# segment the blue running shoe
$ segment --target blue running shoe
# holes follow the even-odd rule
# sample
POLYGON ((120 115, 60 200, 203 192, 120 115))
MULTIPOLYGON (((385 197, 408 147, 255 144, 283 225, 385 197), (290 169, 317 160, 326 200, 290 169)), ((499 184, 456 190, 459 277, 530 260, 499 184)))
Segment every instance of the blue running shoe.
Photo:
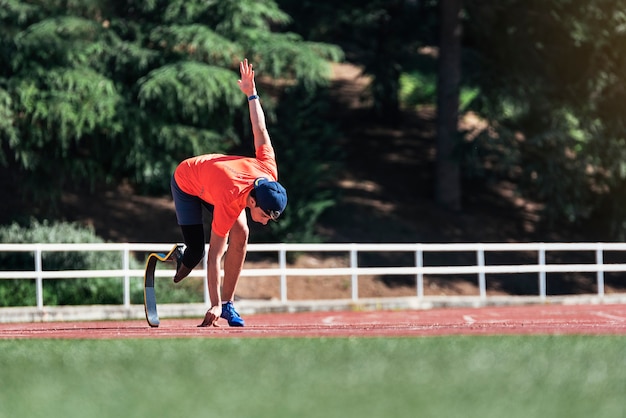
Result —
POLYGON ((231 301, 222 304, 222 310, 221 317, 228 321, 229 326, 234 327, 244 327, 244 322, 243 320, 235 309, 233 303, 231 301))

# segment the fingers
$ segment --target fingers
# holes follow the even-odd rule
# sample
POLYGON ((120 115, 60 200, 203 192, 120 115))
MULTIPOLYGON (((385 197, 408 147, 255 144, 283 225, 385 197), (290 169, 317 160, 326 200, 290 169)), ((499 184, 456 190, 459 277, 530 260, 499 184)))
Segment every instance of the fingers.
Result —
POLYGON ((211 326, 215 327, 219 327, 219 325, 217 323, 217 318, 213 320, 208 320, 207 321, 206 316, 202 323, 197 326, 198 327, 207 327, 211 326))
POLYGON ((215 315, 209 310, 206 314, 203 321, 198 327, 216 326, 217 328, 217 323, 216 323, 219 317, 215 315))
POLYGON ((240 69, 241 79, 238 80, 238 85, 242 92, 248 96, 256 94, 255 83, 254 79, 255 73, 252 64, 250 64, 247 59, 247 58, 240 62, 240 69))
POLYGON ((207 327, 211 326, 216 327, 220 327, 220 325, 216 323, 218 322, 216 321, 212 323, 213 324, 207 323, 206 324, 204 320, 203 323, 202 323, 196 327, 207 327))
POLYGON ((245 58, 244 61, 240 62, 240 71, 242 78, 245 76, 249 76, 247 77, 253 76, 254 72, 252 64, 249 64, 247 58, 245 58))
POLYGON ((217 320, 213 315, 209 314, 207 314, 204 319, 202 323, 198 326, 201 327, 205 327, 213 325, 217 320))

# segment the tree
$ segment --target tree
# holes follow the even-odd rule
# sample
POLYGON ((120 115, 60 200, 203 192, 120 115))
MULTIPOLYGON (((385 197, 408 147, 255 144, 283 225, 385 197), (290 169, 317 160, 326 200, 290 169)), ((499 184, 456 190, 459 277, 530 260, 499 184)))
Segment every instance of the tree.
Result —
MULTIPOLYGON (((550 222, 565 221, 577 226, 593 224, 603 238, 626 238, 626 137, 626 125, 621 104, 626 98, 624 49, 626 33, 625 0, 595 0, 580 2, 570 0, 540 1, 506 0, 488 3, 469 0, 463 2, 462 87, 467 86, 479 93, 467 108, 486 120, 490 128, 472 142, 456 141, 456 158, 461 164, 464 176, 480 174, 488 184, 504 178, 518 187, 517 193, 544 204, 542 218, 550 222)), ((297 18, 298 30, 316 40, 332 39, 344 46, 350 60, 364 66, 373 77, 372 88, 375 106, 383 106, 391 110, 398 86, 396 75, 421 67, 415 61, 417 46, 434 44, 437 25, 446 23, 434 11, 439 6, 450 8, 448 1, 350 1, 342 2, 281 0, 281 5, 297 18)), ((440 186, 456 184, 439 176, 440 186)), ((440 165, 441 176, 454 172, 440 165)), ((450 76, 439 77, 441 83, 449 82, 450 76)), ((438 195, 457 195, 440 189, 438 195)), ((452 152, 445 147, 439 154, 452 152)), ((453 159, 442 159, 453 164, 453 159)))
POLYGON ((437 202, 448 209, 461 210, 461 181, 460 164, 458 152, 458 133, 459 93, 461 78, 461 36, 462 30, 460 14, 462 9, 462 0, 441 0, 440 5, 441 12, 439 54, 437 106, 437 149, 436 194, 437 202))
POLYGON ((307 39, 338 44, 344 49, 349 60, 363 67, 363 72, 373 78, 368 90, 372 99, 372 111, 382 122, 395 123, 399 122, 399 98, 400 78, 402 73, 418 65, 417 49, 437 38, 432 32, 435 24, 437 7, 437 0, 420 1, 416 0, 352 0, 338 1, 277 0, 281 7, 294 17, 293 23, 289 26, 290 30, 296 31, 307 39))
POLYGON ((561 0, 548 2, 509 0, 491 4, 487 7, 480 1, 466 0, 465 45, 473 60, 466 70, 472 83, 480 87, 480 100, 475 102, 474 109, 489 120, 492 129, 471 145, 481 151, 480 164, 489 164, 490 175, 499 174, 519 185, 518 193, 545 203, 544 216, 549 221, 564 221, 579 227, 593 225, 592 232, 597 239, 625 239, 626 229, 626 125, 622 108, 626 98, 626 57, 623 53, 626 42, 626 1, 595 0, 584 2, 561 0))
POLYGON ((2 160, 18 178, 24 201, 40 201, 44 209, 53 208, 61 191, 113 183, 127 179, 145 191, 166 191, 171 173, 181 159, 193 154, 228 151, 247 134, 244 100, 236 85, 238 62, 245 56, 253 63, 263 77, 260 88, 278 78, 302 84, 310 91, 326 84, 329 72, 328 61, 342 59, 342 50, 330 44, 306 42, 298 35, 275 30, 291 20, 272 0, 160 0, 140 1, 80 0, 69 2, 62 0, 4 0, 0 9, 0 84, 0 134, 2 160))

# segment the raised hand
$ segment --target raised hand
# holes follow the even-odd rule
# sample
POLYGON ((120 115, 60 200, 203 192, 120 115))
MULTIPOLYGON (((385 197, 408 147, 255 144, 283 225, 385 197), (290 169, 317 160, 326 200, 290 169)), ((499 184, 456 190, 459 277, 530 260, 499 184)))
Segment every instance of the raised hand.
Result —
POLYGON ((255 84, 254 75, 255 75, 254 70, 252 64, 249 64, 247 59, 244 59, 244 61, 240 63, 240 70, 241 78, 238 82, 240 88, 243 93, 248 97, 257 93, 255 84))

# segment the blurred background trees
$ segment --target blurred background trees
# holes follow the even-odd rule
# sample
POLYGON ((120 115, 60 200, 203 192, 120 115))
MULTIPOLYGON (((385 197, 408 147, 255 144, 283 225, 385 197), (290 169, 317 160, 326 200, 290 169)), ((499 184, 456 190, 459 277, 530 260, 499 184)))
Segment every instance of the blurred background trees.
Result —
MULTIPOLYGON (((511 180, 519 196, 533 199, 543 204, 542 216, 546 221, 563 223, 573 228, 587 227, 593 230, 595 240, 626 239, 626 133, 622 107, 626 97, 626 2, 602 0, 581 1, 571 0, 540 1, 508 0, 488 4, 474 0, 460 2, 462 25, 459 111, 461 116, 470 112, 487 122, 488 129, 470 140, 459 131, 456 137, 453 154, 461 167, 463 180, 476 179, 488 184, 500 179, 511 180)), ((299 27, 308 40, 336 42, 345 49, 347 59, 362 66, 372 77, 371 88, 375 114, 384 115, 387 122, 393 123, 398 103, 405 107, 437 103, 437 78, 449 77, 455 68, 436 69, 441 48, 449 48, 454 38, 442 28, 443 16, 455 6, 454 1, 438 0, 348 1, 344 2, 280 0, 279 4, 293 19, 291 30, 299 27)))
MULTIPOLYGON (((248 155, 253 155, 251 136, 246 102, 237 85, 239 61, 246 57, 253 63, 262 77, 286 80, 294 87, 299 86, 308 94, 325 87, 328 79, 328 61, 341 59, 342 51, 333 45, 306 42, 296 33, 273 31, 291 20, 273 1, 227 1, 181 0, 171 1, 49 0, 33 1, 3 0, 0 4, 0 60, 3 64, 0 70, 0 136, 4 179, 12 199, 22 199, 24 209, 8 218, 23 217, 26 212, 41 217, 60 215, 54 210, 62 192, 70 190, 95 190, 127 180, 141 192, 164 193, 168 190, 169 179, 177 163, 193 154, 227 152, 239 145, 248 155)), ((295 202, 289 217, 298 215, 297 205, 316 205, 317 196, 313 194, 295 202)), ((277 107, 268 96, 266 104, 270 119, 277 107)), ((312 192, 323 177, 309 181, 312 192)), ((312 139, 304 132, 294 140, 307 141, 312 139)), ((289 172, 281 175, 289 186, 289 172)), ((309 155, 312 162, 325 156, 309 155)), ((262 81, 258 90, 264 94, 262 81)), ((278 160, 282 149, 277 147, 278 160)))
MULTIPOLYGON (((328 62, 344 59, 358 66, 371 78, 368 93, 372 120, 401 127, 403 113, 437 105, 438 83, 450 81, 439 66, 440 53, 450 46, 442 19, 447 0, 271 1, 133 0, 124 1, 0 0, 0 160, 4 195, 23 200, 21 211, 1 214, 4 223, 27 216, 52 217, 61 192, 72 189, 93 190, 126 181, 142 193, 165 193, 169 177, 176 163, 189 155, 205 152, 250 152, 248 113, 236 85, 238 60, 247 56, 256 66, 281 169, 281 179, 294 194, 284 223, 273 226, 273 239, 312 240, 314 220, 338 198, 331 179, 341 160, 336 122, 328 108, 328 62)), ((592 225, 598 240, 624 239, 626 230, 626 137, 622 108, 626 93, 626 0, 530 0, 505 0, 490 3, 468 0, 458 3, 461 26, 457 113, 461 118, 470 113, 488 127, 472 137, 457 129, 437 139, 451 141, 449 162, 459 167, 458 210, 462 210, 464 184, 469 181, 487 184, 504 179, 515 185, 515 193, 543 204, 542 217, 549 222, 565 222, 573 228, 592 225)))
POLYGON ((626 182, 626 132, 621 108, 626 98, 626 1, 595 0, 583 2, 567 0, 544 2, 503 1, 487 8, 479 1, 465 0, 467 13, 465 40, 467 82, 481 89, 471 108, 489 121, 495 133, 482 135, 473 146, 480 150, 475 166, 488 159, 493 162, 492 172, 510 177, 518 186, 519 192, 545 203, 544 215, 547 219, 564 220, 576 227, 591 223, 598 232, 599 239, 624 239, 626 230, 625 190, 626 182))

